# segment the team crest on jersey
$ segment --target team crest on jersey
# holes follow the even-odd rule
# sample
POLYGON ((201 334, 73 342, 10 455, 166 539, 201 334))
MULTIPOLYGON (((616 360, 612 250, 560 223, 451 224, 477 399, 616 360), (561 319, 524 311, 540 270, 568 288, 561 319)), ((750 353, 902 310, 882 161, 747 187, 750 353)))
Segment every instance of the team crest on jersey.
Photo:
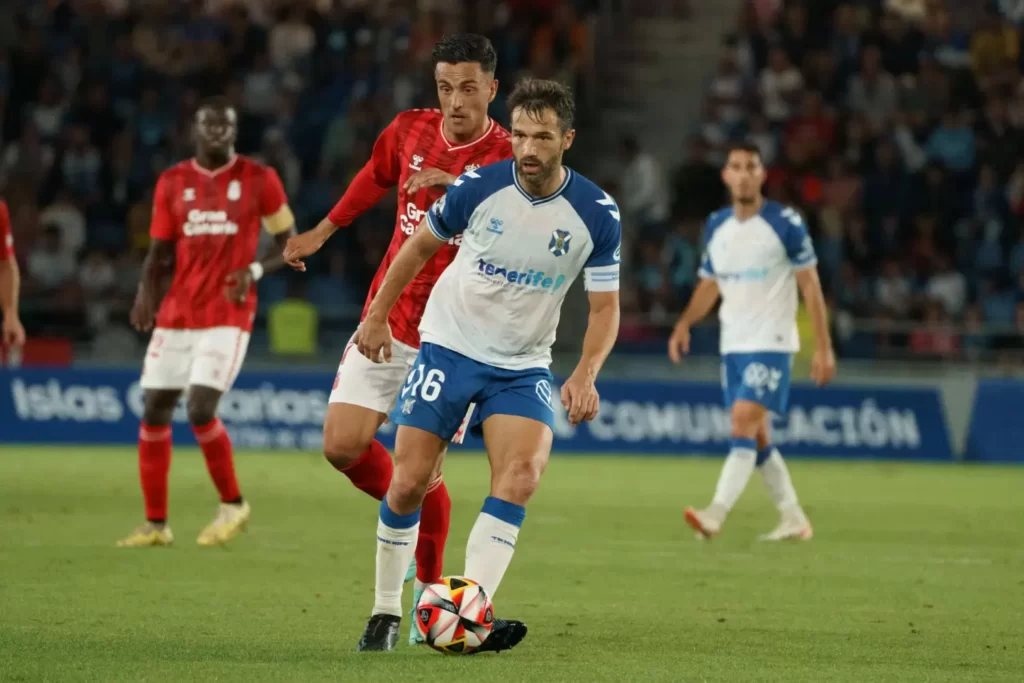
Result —
POLYGON ((236 180, 232 180, 228 185, 227 194, 227 199, 233 201, 237 201, 241 196, 241 186, 240 181, 236 180))
POLYGON ((477 170, 481 167, 479 164, 467 164, 464 168, 464 173, 468 173, 473 172, 477 170))
POLYGON ((502 225, 503 227, 503 221, 493 217, 490 221, 490 225, 486 231, 499 235, 503 234, 502 225))
POLYGON ((184 188, 183 195, 183 201, 188 202, 195 201, 196 197, 195 189, 190 187, 184 188))
POLYGON ((422 170, 422 165, 424 161, 424 157, 420 155, 416 155, 414 154, 408 168, 418 171, 422 170))
POLYGON ((415 403, 415 399, 406 399, 403 403, 401 411, 405 415, 410 415, 414 408, 415 403))
POLYGON ((569 249, 569 244, 571 239, 571 235, 568 231, 555 229, 552 234, 551 240, 549 244, 549 251, 556 256, 564 255, 569 249))

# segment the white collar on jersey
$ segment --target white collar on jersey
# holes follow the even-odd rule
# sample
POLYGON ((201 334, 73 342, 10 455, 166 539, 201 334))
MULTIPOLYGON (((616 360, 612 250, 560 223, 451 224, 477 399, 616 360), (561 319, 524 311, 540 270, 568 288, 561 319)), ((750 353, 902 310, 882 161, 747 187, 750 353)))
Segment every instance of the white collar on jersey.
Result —
POLYGON ((493 119, 488 118, 489 124, 487 128, 483 134, 470 142, 454 146, 448 140, 445 135, 443 127, 444 122, 443 117, 439 126, 441 138, 445 143, 447 147, 447 151, 456 151, 470 147, 487 138, 494 129, 495 123, 493 119))
POLYGON ((522 186, 519 181, 514 160, 510 165, 515 187, 523 196, 535 206, 547 203, 552 201, 560 196, 568 186, 573 175, 572 169, 564 165, 563 167, 566 173, 562 183, 556 191, 544 197, 536 197, 527 192, 522 186))
POLYGON ((214 177, 231 168, 235 163, 238 157, 238 154, 233 154, 229 161, 216 169, 211 170, 201 167, 193 156, 191 163, 195 170, 202 174, 210 177, 214 177))

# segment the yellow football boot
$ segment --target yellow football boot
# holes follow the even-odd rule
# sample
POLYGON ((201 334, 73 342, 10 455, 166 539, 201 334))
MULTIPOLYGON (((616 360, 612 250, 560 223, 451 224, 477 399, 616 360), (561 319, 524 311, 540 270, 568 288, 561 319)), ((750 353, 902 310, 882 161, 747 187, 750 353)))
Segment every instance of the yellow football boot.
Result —
POLYGON ((127 537, 117 542, 117 547, 136 547, 159 546, 170 546, 173 542, 173 534, 169 526, 165 525, 158 525, 148 521, 138 527, 127 537))
POLYGON ((231 540, 247 527, 251 514, 251 510, 247 500, 239 504, 221 503, 216 517, 198 536, 197 542, 200 546, 209 547, 223 544, 231 540))

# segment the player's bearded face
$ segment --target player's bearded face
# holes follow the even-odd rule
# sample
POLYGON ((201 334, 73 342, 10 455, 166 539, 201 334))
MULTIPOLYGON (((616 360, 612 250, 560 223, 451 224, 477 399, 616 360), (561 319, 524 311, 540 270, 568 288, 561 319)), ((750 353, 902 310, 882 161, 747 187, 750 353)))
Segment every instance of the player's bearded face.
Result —
POLYGON ((486 123, 488 106, 496 94, 497 82, 492 75, 483 71, 480 64, 475 62, 453 63, 441 63, 437 65, 435 71, 439 102, 443 113, 446 134, 466 142, 482 133, 486 123))
POLYGON ((512 147, 518 173, 521 179, 528 185, 541 186, 551 179, 560 168, 564 151, 571 146, 575 131, 563 132, 557 114, 548 108, 538 115, 521 109, 516 109, 512 114, 512 147))
POLYGON ((743 151, 734 151, 730 154, 722 173, 723 181, 727 186, 734 201, 745 204, 756 202, 760 194, 765 177, 765 170, 758 155, 743 151))

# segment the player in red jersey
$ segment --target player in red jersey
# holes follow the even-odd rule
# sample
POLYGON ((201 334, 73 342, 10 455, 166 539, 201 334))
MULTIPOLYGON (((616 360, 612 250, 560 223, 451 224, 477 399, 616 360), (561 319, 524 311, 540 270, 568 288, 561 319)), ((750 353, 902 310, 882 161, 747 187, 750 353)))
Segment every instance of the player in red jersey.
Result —
POLYGON ((281 250, 289 237, 295 234, 294 219, 277 172, 235 152, 237 112, 223 100, 218 97, 201 105, 195 117, 196 156, 161 173, 155 189, 151 229, 152 240, 131 314, 132 324, 141 331, 154 330, 140 378, 144 393, 144 411, 139 439, 139 467, 147 521, 118 544, 122 546, 167 545, 174 539, 167 524, 167 483, 171 454, 171 419, 180 395, 187 388, 187 414, 222 502, 216 517, 197 537, 202 546, 219 545, 236 536, 250 518, 249 505, 241 496, 236 478, 230 437, 216 414, 219 398, 232 386, 244 359, 256 309, 255 283, 265 273, 283 266, 281 250), (278 248, 267 258, 256 260, 262 224, 275 238, 278 248))
MULTIPOLYGON (((398 186, 398 210, 393 239, 374 279, 366 301, 368 305, 380 287, 387 268, 437 198, 463 172, 512 157, 509 133, 487 116, 487 108, 497 92, 496 53, 487 38, 473 34, 453 34, 436 43, 432 55, 441 110, 412 110, 399 114, 379 136, 370 159, 326 218, 314 229, 290 240, 285 250, 285 260, 294 265, 317 250, 336 231, 376 204, 393 187, 398 186)), ((374 364, 347 344, 336 378, 324 424, 324 450, 326 458, 361 490, 381 501, 388 489, 393 469, 392 457, 374 437, 394 403, 419 347, 418 326, 434 283, 457 253, 458 237, 434 256, 402 295, 388 320, 395 340, 392 363, 374 364)), ((450 500, 439 471, 430 484, 423 505, 416 554, 416 597, 425 585, 441 579, 444 547, 448 531, 450 500)), ((417 634, 414 628, 410 640, 415 642, 417 634)))
POLYGON ((8 207, 4 201, 0 199, 0 314, 2 314, 2 336, 0 340, 3 344, 16 347, 25 344, 25 331, 20 321, 18 305, 20 284, 20 273, 13 249, 13 238, 11 234, 8 207))

